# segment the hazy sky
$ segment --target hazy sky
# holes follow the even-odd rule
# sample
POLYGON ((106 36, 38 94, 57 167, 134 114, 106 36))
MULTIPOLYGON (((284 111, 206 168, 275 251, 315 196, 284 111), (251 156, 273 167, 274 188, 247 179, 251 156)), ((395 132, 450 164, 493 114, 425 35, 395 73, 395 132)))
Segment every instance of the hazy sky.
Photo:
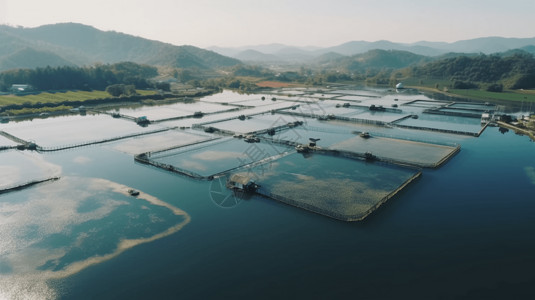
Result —
POLYGON ((486 36, 523 37, 535 37, 535 0, 331 0, 133 0, 0 0, 0 23, 28 27, 63 22, 75 22, 90 25, 102 30, 113 30, 179 45, 187 44, 201 47, 216 46, 236 46, 278 43, 299 46, 334 46, 348 41, 357 40, 371 41, 384 40, 409 43, 423 40, 448 42, 486 36))

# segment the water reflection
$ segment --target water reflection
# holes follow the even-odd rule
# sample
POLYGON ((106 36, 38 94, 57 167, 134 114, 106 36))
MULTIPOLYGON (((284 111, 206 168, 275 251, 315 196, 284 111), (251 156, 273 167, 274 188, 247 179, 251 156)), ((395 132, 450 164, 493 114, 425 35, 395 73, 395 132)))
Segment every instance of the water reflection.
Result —
POLYGON ((135 198, 128 193, 129 187, 103 179, 76 177, 64 177, 59 181, 4 195, 0 200, 0 214, 1 218, 0 237, 0 298, 48 298, 54 295, 45 285, 48 279, 70 276, 88 267, 111 259, 132 247, 170 235, 182 229, 191 220, 187 213, 150 195, 141 192, 135 198))

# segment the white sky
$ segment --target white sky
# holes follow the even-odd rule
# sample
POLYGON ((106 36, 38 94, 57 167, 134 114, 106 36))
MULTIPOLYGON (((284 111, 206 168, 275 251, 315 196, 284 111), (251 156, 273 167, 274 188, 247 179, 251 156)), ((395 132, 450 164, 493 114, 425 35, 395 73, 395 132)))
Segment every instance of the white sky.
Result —
POLYGON ((17 25, 31 27, 62 22, 73 22, 87 24, 102 30, 112 30, 178 45, 188 44, 200 47, 219 46, 238 46, 277 43, 299 46, 334 46, 350 41, 362 40, 366 41, 389 40, 394 42, 439 41, 451 42, 471 38, 491 36, 516 37, 535 37, 535 0, 327 0, 90 0, 0 0, 0 24, 17 25))

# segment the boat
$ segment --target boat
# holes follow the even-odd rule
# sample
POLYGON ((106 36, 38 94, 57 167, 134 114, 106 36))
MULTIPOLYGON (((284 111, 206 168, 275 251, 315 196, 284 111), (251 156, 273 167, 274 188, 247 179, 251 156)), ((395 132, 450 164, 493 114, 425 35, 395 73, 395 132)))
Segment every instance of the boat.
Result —
POLYGON ((260 142, 260 138, 254 135, 247 135, 246 137, 245 135, 244 141, 248 143, 255 143, 260 142))
POLYGON ((131 196, 137 196, 141 193, 140 192, 134 189, 129 189, 128 192, 131 196))
POLYGON ((362 132, 358 135, 360 135, 360 137, 365 138, 369 138, 370 136, 369 132, 362 132))
POLYGON ((148 125, 150 122, 146 116, 142 116, 135 119, 135 120, 138 125, 148 125))

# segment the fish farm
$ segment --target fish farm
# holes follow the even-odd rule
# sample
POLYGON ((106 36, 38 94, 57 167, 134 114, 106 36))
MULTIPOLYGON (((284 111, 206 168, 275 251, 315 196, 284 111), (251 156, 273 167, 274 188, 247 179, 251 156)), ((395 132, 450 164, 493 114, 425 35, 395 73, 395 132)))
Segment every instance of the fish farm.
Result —
POLYGON ((451 101, 436 101, 414 91, 407 90, 401 93, 390 90, 359 89, 349 86, 339 86, 331 88, 289 88, 273 89, 260 94, 240 94, 228 91, 196 99, 177 99, 175 103, 169 103, 112 108, 86 108, 83 113, 33 119, 30 123, 24 121, 4 123, 0 129, 0 150, 5 157, 16 156, 19 163, 3 165, 0 170, 0 193, 60 179, 60 172, 41 157, 41 152, 58 152, 100 144, 111 150, 129 154, 138 164, 198 180, 211 181, 226 177, 226 188, 237 197, 261 197, 343 221, 361 221, 407 186, 416 183, 422 168, 439 168, 461 151, 462 141, 479 137, 491 120, 482 123, 482 115, 495 113, 496 107, 486 104, 451 101))

